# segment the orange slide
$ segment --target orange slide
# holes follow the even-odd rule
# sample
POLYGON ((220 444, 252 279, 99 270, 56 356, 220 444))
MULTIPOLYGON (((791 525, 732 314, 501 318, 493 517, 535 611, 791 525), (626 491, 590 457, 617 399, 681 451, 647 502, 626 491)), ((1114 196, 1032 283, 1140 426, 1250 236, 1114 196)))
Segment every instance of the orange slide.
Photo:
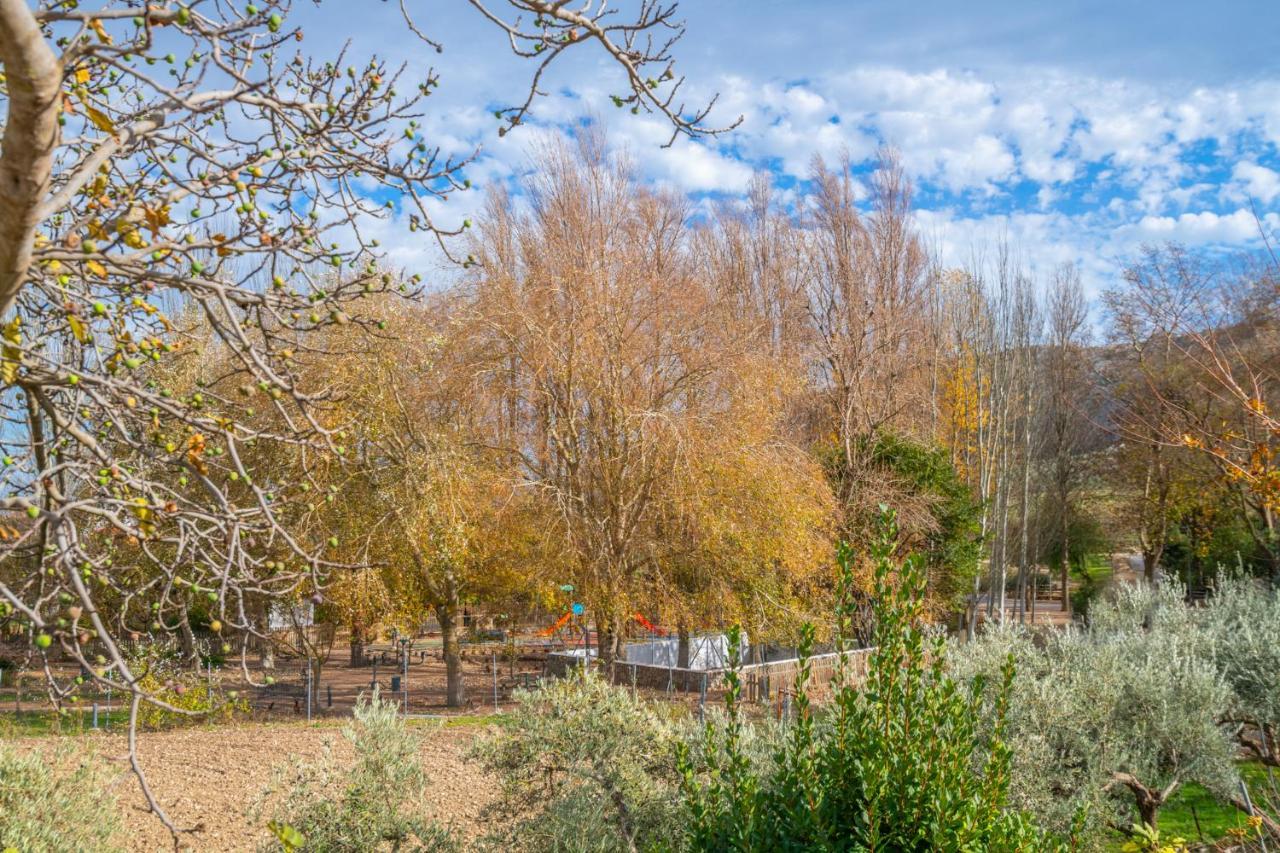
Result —
POLYGON ((573 618, 574 614, 571 610, 565 614, 555 623, 551 626, 539 632, 540 636, 548 637, 553 635, 567 624, 573 618))
POLYGON ((632 617, 635 621, 647 630, 659 636, 666 636, 668 632, 651 623, 641 613, 637 612, 632 617))
MULTIPOLYGON (((553 635, 565 626, 575 615, 573 611, 570 611, 565 614, 551 626, 539 632, 539 636, 548 637, 553 635)), ((659 636, 666 636, 668 632, 653 624, 640 613, 636 612, 632 617, 636 622, 647 630, 659 636)))

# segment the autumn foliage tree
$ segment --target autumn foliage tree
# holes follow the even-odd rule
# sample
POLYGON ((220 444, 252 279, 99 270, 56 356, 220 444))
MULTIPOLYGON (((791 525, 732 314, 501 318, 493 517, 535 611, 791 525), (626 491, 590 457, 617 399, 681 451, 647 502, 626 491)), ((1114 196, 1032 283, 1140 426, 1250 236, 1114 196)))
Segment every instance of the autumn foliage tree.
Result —
POLYGON ((760 579, 812 571, 825 499, 814 488, 814 469, 788 448, 767 401, 771 383, 761 380, 757 330, 744 326, 730 290, 696 273, 687 209, 677 197, 639 186, 625 158, 610 158, 602 135, 586 132, 577 143, 539 151, 541 170, 524 186, 530 212, 515 213, 509 199, 495 194, 478 226, 473 250, 477 272, 467 291, 478 378, 490 403, 494 443, 517 459, 531 488, 538 490, 559 514, 575 582, 601 631, 601 656, 611 661, 631 614, 653 602, 685 601, 670 611, 677 622, 719 614, 732 586, 735 610, 755 598, 750 587, 760 579), (797 514, 770 527, 749 509, 753 503, 797 514), (739 538, 727 535, 726 526, 748 533, 739 538), (716 606, 694 614, 714 599, 716 606))

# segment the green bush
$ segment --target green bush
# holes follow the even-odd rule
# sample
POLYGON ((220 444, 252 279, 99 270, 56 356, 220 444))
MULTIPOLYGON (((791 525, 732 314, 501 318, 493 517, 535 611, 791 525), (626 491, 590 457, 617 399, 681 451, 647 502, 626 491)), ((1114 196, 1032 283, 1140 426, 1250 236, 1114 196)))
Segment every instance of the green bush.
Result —
POLYGON ((195 712, 191 714, 177 713, 145 700, 140 703, 138 711, 138 725, 145 730, 156 730, 202 722, 228 723, 237 716, 248 714, 250 710, 249 702, 235 691, 223 691, 218 683, 212 683, 206 673, 197 671, 184 661, 176 648, 157 643, 144 646, 130 661, 130 669, 139 676, 139 685, 145 694, 180 710, 195 712))
POLYGON ((353 723, 342 730, 355 752, 355 763, 349 767, 336 760, 328 743, 319 761, 295 760, 278 772, 275 785, 264 793, 252 817, 258 818, 261 807, 283 788, 268 825, 275 839, 266 849, 314 851, 318 853, 357 853, 381 850, 410 851, 451 851, 459 848, 451 833, 429 819, 425 802, 428 781, 419 758, 420 739, 405 727, 394 702, 381 700, 376 691, 370 700, 362 696, 357 704, 353 723))
POLYGON ((75 850, 118 851, 119 815, 114 796, 109 792, 109 776, 97 762, 66 746, 46 754, 34 750, 21 752, 11 744, 0 741, 0 849, 13 849, 26 853, 58 853, 75 850))
MULTIPOLYGON (((914 524, 905 526, 902 532, 908 544, 920 554, 918 561, 927 579, 927 593, 932 602, 945 610, 960 606, 972 587, 973 576, 978 570, 982 549, 981 523, 982 506, 953 464, 945 449, 884 430, 861 441, 855 453, 867 460, 881 486, 891 483, 896 497, 885 499, 914 505, 914 524)), ((820 446, 817 450, 837 495, 855 494, 866 488, 866 473, 849 468, 843 446, 835 444, 820 446)), ((854 541, 874 537, 879 518, 874 507, 846 518, 845 536, 854 541)))
MULTIPOLYGON (((912 558, 898 565, 891 556, 897 533, 892 515, 885 510, 875 548, 875 648, 865 685, 837 684, 830 711, 820 720, 805 696, 809 668, 805 663, 796 685, 797 718, 788 731, 772 769, 761 771, 739 745, 745 725, 741 717, 737 677, 730 676, 726 723, 709 731, 701 769, 685 754, 681 760, 694 850, 1050 850, 1064 846, 1037 828, 1029 818, 1006 807, 1010 773, 1010 750, 1004 739, 1004 720, 1015 671, 1007 658, 996 694, 985 704, 981 678, 968 691, 945 673, 946 648, 942 637, 928 638, 922 617, 924 574, 912 558)), ((844 591, 836 636, 845 636, 852 579, 849 549, 840 549, 844 591)), ((814 635, 807 629, 803 645, 806 653, 814 635)))
POLYGON ((487 840, 501 850, 546 851, 618 851, 678 846, 681 831, 675 749, 688 728, 672 715, 677 709, 633 698, 627 690, 611 686, 592 672, 579 672, 535 691, 518 693, 519 705, 500 730, 477 746, 476 753, 487 769, 502 778, 502 793, 489 812, 501 818, 501 827, 487 840))

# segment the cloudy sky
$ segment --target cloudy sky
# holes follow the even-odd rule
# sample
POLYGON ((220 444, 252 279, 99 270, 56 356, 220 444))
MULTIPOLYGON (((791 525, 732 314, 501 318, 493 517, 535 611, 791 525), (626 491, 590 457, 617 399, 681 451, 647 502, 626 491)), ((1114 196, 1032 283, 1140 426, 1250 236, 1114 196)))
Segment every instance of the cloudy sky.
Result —
MULTIPOLYGON (((607 94, 623 89, 615 71, 587 46, 555 70, 533 125, 499 139, 491 110, 521 96, 530 67, 508 55, 504 38, 460 0, 406 0, 421 26, 445 43, 438 56, 408 34, 394 2, 346 0, 317 7, 300 3, 290 22, 305 25, 308 49, 320 55, 339 50, 348 39, 354 61, 375 53, 408 63, 417 73, 431 64, 443 81, 427 134, 450 152, 483 151, 470 174, 477 186, 510 180, 529 168, 529 147, 540 133, 564 133, 589 116, 606 123, 612 144, 628 150, 648 180, 673 186, 706 204, 739 197, 754 171, 767 169, 784 189, 804 181, 814 153, 832 159, 846 153, 863 169, 882 143, 897 147, 917 184, 920 225, 950 261, 961 262, 981 243, 1005 234, 1031 264, 1044 271, 1063 261, 1078 261, 1094 291, 1142 244, 1172 239, 1214 251, 1258 247, 1256 211, 1269 229, 1280 229, 1280 6, 1274 2, 1004 2, 882 2, 875 0, 683 0, 680 10, 688 31, 676 54, 695 94, 721 96, 714 119, 727 123, 743 115, 741 128, 721 138, 660 148, 669 133, 659 121, 612 108, 607 94)), ((480 198, 454 199, 447 215, 461 219, 480 198)), ((397 239, 397 257, 411 263, 425 250, 397 239)), ((636 0, 614 0, 629 9, 636 0)))

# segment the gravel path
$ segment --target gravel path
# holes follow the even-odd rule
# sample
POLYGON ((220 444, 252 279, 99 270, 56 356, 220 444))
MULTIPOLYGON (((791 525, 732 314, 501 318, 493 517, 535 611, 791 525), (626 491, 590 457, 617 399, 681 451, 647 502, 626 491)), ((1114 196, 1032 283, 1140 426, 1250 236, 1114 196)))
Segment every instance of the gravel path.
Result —
MULTIPOLYGON (((337 723, 329 722, 309 727, 304 724, 275 723, 188 729, 144 734, 141 738, 141 757, 157 799, 179 826, 201 825, 201 830, 185 838, 183 849, 199 851, 253 851, 266 836, 264 827, 251 825, 245 813, 272 778, 274 770, 292 754, 317 757, 326 738, 333 740, 338 759, 349 760, 350 751, 337 723)), ((497 784, 464 755, 482 728, 477 725, 425 730, 421 757, 432 781, 430 800, 435 816, 471 838, 481 832, 480 812, 491 800, 497 784)), ((168 834, 154 817, 140 810, 143 800, 133 776, 125 774, 118 781, 128 851, 173 850, 168 834)), ((105 760, 118 759, 126 751, 123 737, 87 735, 76 746, 94 750, 105 760)), ((66 739, 31 739, 33 747, 66 739)))

